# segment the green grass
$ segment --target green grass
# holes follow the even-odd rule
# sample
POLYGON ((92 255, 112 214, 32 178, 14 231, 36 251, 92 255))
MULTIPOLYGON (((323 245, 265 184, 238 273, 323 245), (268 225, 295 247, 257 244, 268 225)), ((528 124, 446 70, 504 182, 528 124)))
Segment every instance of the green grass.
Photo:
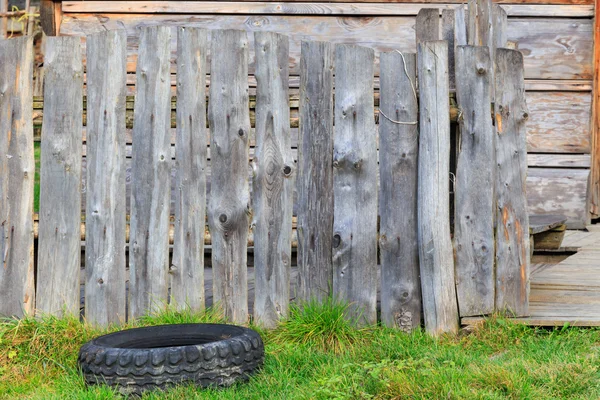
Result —
MULTIPOLYGON (((294 307, 289 318, 274 331, 262 332, 266 347, 265 366, 249 383, 222 390, 202 390, 189 386, 177 387, 167 392, 145 395, 147 399, 456 399, 591 399, 600 397, 600 330, 569 327, 554 329, 532 328, 512 323, 500 317, 491 318, 474 329, 454 337, 431 338, 421 331, 408 334, 380 327, 355 330, 342 317, 347 307, 339 303, 329 302, 323 306, 314 303, 302 310, 294 307)), ((77 370, 76 359, 79 346, 94 336, 102 333, 72 318, 47 318, 42 319, 8 320, 0 323, 0 397, 36 399, 100 399, 119 398, 112 390, 106 387, 86 388, 77 370)), ((144 318, 135 325, 194 322, 216 322, 222 319, 213 311, 202 315, 169 311, 158 316, 144 318)))

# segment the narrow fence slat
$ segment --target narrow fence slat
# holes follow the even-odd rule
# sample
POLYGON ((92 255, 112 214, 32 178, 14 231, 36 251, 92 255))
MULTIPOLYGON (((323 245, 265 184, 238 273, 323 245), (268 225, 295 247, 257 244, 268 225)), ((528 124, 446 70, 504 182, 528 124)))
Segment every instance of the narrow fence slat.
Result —
POLYGON ((468 45, 475 46, 477 45, 477 0, 468 0, 467 17, 467 41, 468 45))
POLYGON ((419 271, 417 223, 418 135, 418 107, 415 89, 416 79, 416 54, 381 53, 380 64, 381 89, 379 137, 380 192, 379 196, 380 230, 379 244, 381 261, 381 318, 384 325, 408 331, 420 327, 422 310, 419 271))
POLYGON ((452 92, 455 88, 455 47, 455 9, 450 9, 448 10, 442 10, 441 29, 441 40, 444 40, 448 42, 448 49, 449 87, 452 92))
POLYGON ((170 77, 169 73, 171 28, 154 26, 141 29, 139 54, 136 74, 138 78, 136 85, 137 95, 134 110, 132 169, 130 255, 129 317, 136 318, 166 306, 168 291, 168 272, 169 250, 168 236, 169 224, 171 158, 170 153, 170 77))
POLYGON ((424 42, 418 46, 418 65, 420 110, 419 114, 420 130, 418 190, 419 253, 425 327, 428 333, 434 335, 458 331, 458 315, 455 284, 453 250, 450 236, 449 215, 449 175, 450 135, 447 43, 443 41, 424 42))
POLYGON ((492 33, 493 37, 491 42, 494 49, 499 48, 505 48, 507 43, 507 27, 508 23, 506 10, 498 4, 493 4, 492 27, 492 33))
POLYGON ((209 201, 209 224, 212 237, 213 301, 221 306, 226 318, 235 323, 247 323, 248 313, 247 260, 247 242, 250 206, 248 175, 248 143, 250 131, 248 84, 248 39, 245 31, 231 30, 216 30, 212 32, 211 55, 211 78, 209 108, 209 125, 211 129, 211 150, 212 175, 211 190, 209 201))
POLYGON ((35 164, 34 159, 32 113, 33 43, 31 37, 23 37, 4 41, 0 39, 0 89, 2 93, 0 98, 0 153, 0 291, 2 298, 0 305, 0 315, 20 317, 34 312, 35 289, 34 285, 33 232, 33 207, 35 164))
POLYGON ((333 263, 333 287, 335 297, 347 301, 350 305, 348 318, 356 319, 357 325, 374 325, 377 321, 376 303, 377 297, 377 189, 377 135, 373 116, 374 102, 373 92, 374 70, 374 49, 353 45, 337 45, 335 53, 335 80, 336 90, 333 165, 334 202, 333 247, 332 257, 333 263))
POLYGON ((529 226, 527 209, 526 190, 527 163, 526 124, 528 113, 524 95, 523 57, 521 52, 515 50, 497 49, 495 68, 496 69, 495 84, 497 108, 495 116, 496 122, 496 142, 497 172, 496 185, 497 207, 496 246, 496 309, 502 311, 509 311, 518 316, 528 316, 529 292, 530 258, 529 226))
POLYGON ((455 47, 462 45, 467 45, 468 41, 467 40, 468 35, 467 32, 467 23, 468 19, 466 15, 466 11, 465 7, 461 5, 454 10, 455 12, 454 17, 455 15, 455 47))
POLYGON ((269 32, 255 32, 257 94, 256 115, 256 151, 253 164, 255 173, 253 185, 255 291, 254 316, 257 323, 265 327, 274 328, 279 320, 288 316, 290 293, 290 279, 292 228, 292 216, 294 181, 294 161, 292 156, 289 117, 289 37, 269 32))
POLYGON ((423 43, 421 42, 440 40, 440 12, 438 8, 424 8, 418 11, 415 24, 416 38, 416 44, 423 43))
POLYGON ((81 212, 81 163, 83 80, 83 70, 80 37, 48 37, 46 42, 44 66, 45 70, 45 82, 44 86, 45 110, 42 130, 40 184, 40 199, 37 278, 37 309, 42 312, 56 315, 69 314, 78 315, 80 304, 80 281, 79 276, 81 264, 80 234, 81 212))
POLYGON ((206 212, 206 179, 208 135, 206 129, 206 59, 208 51, 208 31, 196 28, 180 27, 178 31, 177 48, 177 115, 176 156, 177 183, 175 193, 175 229, 172 265, 170 270, 171 276, 171 294, 172 302, 179 310, 188 309, 199 312, 205 308, 204 282, 204 231, 206 212))
POLYGON ((88 108, 86 146, 87 144, 86 169, 87 177, 85 271, 86 275, 85 294, 85 314, 87 321, 95 325, 106 326, 126 321, 126 289, 125 228, 126 224, 125 153, 125 139, 122 133, 125 129, 126 73, 126 32, 121 30, 113 30, 87 36, 87 82, 88 108))
POLYGON ((333 48, 330 42, 303 41, 301 47, 300 74, 300 123, 298 150, 297 204, 298 226, 298 293, 297 298, 301 301, 322 300, 331 295, 333 275, 332 257, 333 207, 333 63, 333 48))
POLYGON ((494 187, 489 183, 494 181, 495 158, 494 135, 490 111, 490 82, 492 66, 488 47, 458 46, 456 56, 457 100, 462 116, 459 120, 460 133, 456 174, 454 231, 457 297, 461 317, 491 314, 494 310, 495 288, 494 275, 494 187))
POLYGON ((477 10, 477 31, 476 46, 484 46, 493 47, 492 42, 493 35, 492 34, 492 0, 476 0, 477 10))

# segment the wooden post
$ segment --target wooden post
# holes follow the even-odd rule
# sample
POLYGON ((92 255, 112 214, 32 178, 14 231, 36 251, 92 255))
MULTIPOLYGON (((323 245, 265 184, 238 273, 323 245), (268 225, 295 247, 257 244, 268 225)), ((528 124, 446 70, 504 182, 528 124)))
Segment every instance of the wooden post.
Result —
POLYGON ((593 83, 592 101, 591 124, 591 166, 589 187, 588 194, 589 218, 596 218, 600 217, 600 0, 595 0, 594 36, 593 83))
POLYGON ((468 19, 466 15, 466 11, 464 6, 460 4, 455 10, 455 47, 462 45, 467 45, 468 41, 467 40, 468 35, 467 32, 467 23, 468 19))
POLYGON ((336 86, 334 147, 333 155, 334 189, 334 218, 332 247, 334 296, 350 304, 348 317, 359 325, 374 325, 377 321, 376 303, 377 295, 377 138, 373 114, 374 104, 373 88, 374 84, 374 50, 356 45, 337 45, 335 62, 336 86))
POLYGON ((213 294, 215 303, 222 307, 225 317, 233 323, 247 323, 248 315, 247 270, 247 240, 249 224, 250 205, 248 175, 248 138, 250 130, 248 86, 248 41, 246 32, 237 30, 213 30, 212 34, 211 53, 211 77, 209 111, 209 124, 211 131, 212 182, 209 203, 209 224, 212 237, 213 294))
POLYGON ((279 320, 288 316, 290 293, 290 277, 292 230, 292 213, 295 167, 291 149, 289 114, 289 40, 287 36, 266 32, 255 32, 257 94, 256 113, 256 146, 253 164, 254 169, 253 198, 254 219, 253 224, 254 240, 255 290, 254 315, 258 324, 268 328, 274 328, 279 320))
POLYGON ((0 305, 0 315, 21 317, 27 314, 33 314, 35 293, 34 281, 33 236, 33 205, 35 168, 33 142, 32 109, 33 43, 31 37, 23 37, 4 41, 0 40, 0 108, 0 183, 0 291, 2 298, 0 305))
POLYGON ((417 14, 415 26, 416 36, 416 44, 418 44, 427 41, 433 41, 440 40, 440 12, 438 8, 422 8, 417 14))
POLYGON ((457 99, 461 114, 459 121, 460 133, 456 176, 455 199, 454 239, 458 304, 461 317, 491 314, 494 310, 494 212, 494 187, 489 183, 494 181, 495 158, 494 135, 490 111, 490 80, 492 67, 488 47, 459 46, 456 53, 457 99))
POLYGON ((476 46, 478 42, 477 6, 477 0, 469 0, 468 2, 467 15, 467 43, 472 46, 476 46))
POLYGON ((86 274, 85 295, 85 314, 87 321, 95 325, 106 326, 125 321, 126 290, 125 229, 126 222, 125 159, 125 111, 126 89, 126 32, 122 30, 113 30, 87 36, 87 127, 86 146, 87 178, 85 270, 86 274))
POLYGON ((176 151, 177 181, 175 193, 175 232, 172 264, 170 270, 172 303, 180 310, 189 309, 195 312, 203 310, 205 306, 204 283, 204 241, 206 210, 206 188, 207 146, 209 140, 206 129, 206 61, 208 50, 208 31, 201 29, 181 26, 178 30, 177 51, 177 116, 176 151))
POLYGON ((441 31, 441 39, 448 42, 449 82, 449 88, 452 93, 455 89, 455 47, 455 10, 451 9, 449 10, 442 10, 441 31))
POLYGON ((476 30, 476 46, 487 46, 491 48, 493 47, 492 38, 493 40, 493 34, 492 30, 493 26, 492 19, 492 0, 476 0, 477 12, 477 16, 476 20, 477 25, 476 30))
POLYGON ((449 332, 454 333, 458 331, 458 315, 454 274, 454 264, 449 222, 449 177, 450 133, 447 43, 443 41, 435 41, 418 44, 418 66, 420 110, 419 114, 420 130, 418 194, 419 253, 425 327, 428 333, 435 335, 449 332))
MULTIPOLYGON (((3 39, 7 38, 8 16, 4 15, 0 18, 0 40, 3 39)), ((8 11, 8 0, 0 0, 0 13, 2 14, 6 14, 8 11)))
POLYGON ((381 261, 381 322, 389 327, 395 327, 407 331, 420 327, 422 310, 419 272, 417 222, 418 136, 418 107, 415 89, 416 81, 416 55, 396 52, 380 53, 380 95, 379 144, 380 186, 379 202, 380 222, 379 244, 381 261))
POLYGON ((496 141, 497 166, 496 192, 497 198, 496 259, 496 309, 502 311, 508 311, 517 316, 528 316, 530 258, 529 227, 526 196, 527 157, 526 130, 525 122, 529 116, 524 96, 523 59, 522 53, 515 50, 497 49, 495 68, 495 85, 497 105, 495 115, 497 136, 496 141))
POLYGON ((298 152, 297 204, 298 226, 298 297, 300 301, 307 301, 312 299, 323 300, 331 295, 333 275, 332 258, 333 212, 333 54, 331 42, 303 41, 301 47, 300 74, 300 122, 298 152))
POLYGON ((43 138, 41 150, 40 199, 37 280, 37 309, 42 312, 56 315, 69 314, 78 315, 80 306, 80 263, 81 181, 82 105, 83 97, 83 70, 80 37, 48 37, 45 50, 45 78, 44 93, 45 97, 42 133, 43 138))
POLYGON ((168 237, 170 206, 170 180, 171 170, 170 135, 170 48, 171 32, 168 26, 142 28, 140 38, 140 47, 136 72, 136 98, 134 109, 132 168, 130 251, 129 259, 130 267, 130 296, 129 317, 136 318, 165 307, 167 302, 168 288, 168 237))

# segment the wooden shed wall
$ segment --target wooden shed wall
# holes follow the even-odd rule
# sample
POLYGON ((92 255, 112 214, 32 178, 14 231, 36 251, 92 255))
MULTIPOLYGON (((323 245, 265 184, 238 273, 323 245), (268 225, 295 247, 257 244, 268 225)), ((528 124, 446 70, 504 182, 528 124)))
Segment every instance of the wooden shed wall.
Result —
MULTIPOLYGON (((528 105, 531 117, 528 126, 529 175, 528 192, 530 211, 538 213, 561 213, 567 215, 570 228, 583 228, 588 220, 587 198, 591 153, 591 116, 593 65, 594 3, 589 0, 552 0, 538 3, 500 1, 508 12, 508 39, 517 43, 525 58, 525 71, 528 105)), ((148 25, 195 26, 213 29, 223 28, 244 29, 249 32, 266 30, 287 34, 290 38, 290 64, 291 86, 296 86, 299 67, 300 43, 302 39, 326 40, 338 43, 354 43, 374 48, 377 52, 396 49, 406 52, 415 52, 415 16, 420 8, 433 6, 442 8, 459 6, 458 1, 430 1, 425 3, 375 2, 369 0, 353 3, 334 1, 324 3, 289 2, 157 1, 65 1, 49 8, 58 13, 51 19, 59 29, 59 34, 80 36, 106 29, 126 29, 128 37, 128 81, 133 89, 138 43, 139 27, 148 25)), ((172 72, 175 72, 175 41, 172 45, 173 62, 172 72)), ((248 73, 253 74, 252 62, 248 73)))

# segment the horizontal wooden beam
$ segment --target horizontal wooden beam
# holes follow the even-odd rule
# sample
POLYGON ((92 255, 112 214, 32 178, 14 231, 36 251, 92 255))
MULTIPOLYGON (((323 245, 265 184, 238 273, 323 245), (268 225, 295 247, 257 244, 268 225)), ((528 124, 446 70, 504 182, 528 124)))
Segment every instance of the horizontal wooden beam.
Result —
MULTIPOLYGON (((62 6, 63 13, 160 13, 165 14, 172 13, 195 14, 272 14, 295 15, 328 15, 361 16, 371 15, 382 16, 415 16, 421 8, 427 8, 436 7, 441 9, 453 9, 460 5, 447 2, 435 4, 420 2, 412 2, 400 5, 396 3, 334 3, 308 2, 304 3, 240 1, 234 2, 210 1, 63 1, 62 6)), ((591 17, 594 13, 594 6, 590 4, 528 4, 502 4, 509 16, 518 17, 591 17)))

